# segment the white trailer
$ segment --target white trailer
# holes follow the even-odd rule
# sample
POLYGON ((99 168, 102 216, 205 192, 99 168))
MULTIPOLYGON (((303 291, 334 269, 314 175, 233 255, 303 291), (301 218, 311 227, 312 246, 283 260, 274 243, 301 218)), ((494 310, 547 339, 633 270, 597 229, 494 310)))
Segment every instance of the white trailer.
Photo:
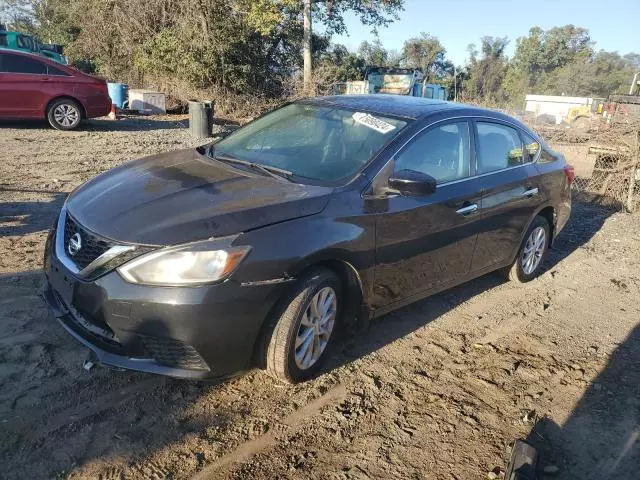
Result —
POLYGON ((538 119, 549 121, 553 120, 557 125, 567 120, 568 113, 572 108, 580 106, 590 106, 599 100, 589 97, 573 97, 565 96, 535 95, 531 94, 526 96, 525 103, 525 112, 533 115, 538 119))

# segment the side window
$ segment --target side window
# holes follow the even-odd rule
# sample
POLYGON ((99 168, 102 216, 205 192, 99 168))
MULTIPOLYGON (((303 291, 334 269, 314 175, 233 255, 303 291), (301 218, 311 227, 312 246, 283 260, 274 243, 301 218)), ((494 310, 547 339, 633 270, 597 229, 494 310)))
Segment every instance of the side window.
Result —
POLYGON ((17 38, 17 47, 31 50, 32 48, 31 41, 29 37, 23 35, 19 35, 17 38))
POLYGON ((0 47, 8 45, 7 38, 6 34, 1 34, 0 32, 0 47))
POLYGON ((395 157, 395 171, 412 170, 431 175, 440 183, 466 178, 470 175, 470 139, 469 124, 465 122, 457 122, 437 126, 419 134, 410 144, 395 157))
POLYGON ((477 122, 478 146, 478 163, 477 170, 479 174, 500 170, 525 163, 521 139, 516 129, 497 123, 493 123, 477 122))
POLYGON ((540 143, 531 136, 525 132, 521 132, 522 137, 524 144, 524 149, 527 156, 526 161, 534 161, 541 149, 540 143))
POLYGON ((48 65, 47 66, 47 74, 53 76, 70 76, 69 74, 55 67, 48 65))
POLYGON ((541 164, 545 164, 553 162, 557 160, 557 157, 553 155, 546 150, 542 148, 541 153, 537 163, 541 164))
POLYGON ((32 58, 25 56, 19 55, 5 54, 3 61, 3 71, 11 73, 38 74, 45 75, 47 71, 47 67, 44 63, 32 58))

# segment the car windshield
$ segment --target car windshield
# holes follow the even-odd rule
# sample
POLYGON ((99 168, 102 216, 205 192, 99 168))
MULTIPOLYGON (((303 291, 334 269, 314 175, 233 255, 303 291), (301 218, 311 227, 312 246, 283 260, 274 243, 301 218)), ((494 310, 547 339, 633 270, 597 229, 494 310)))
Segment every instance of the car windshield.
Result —
POLYGON ((338 108, 304 104, 290 104, 252 122, 214 145, 214 156, 227 157, 286 170, 297 176, 322 181, 334 182, 351 176, 361 168, 406 125, 406 121, 338 108))

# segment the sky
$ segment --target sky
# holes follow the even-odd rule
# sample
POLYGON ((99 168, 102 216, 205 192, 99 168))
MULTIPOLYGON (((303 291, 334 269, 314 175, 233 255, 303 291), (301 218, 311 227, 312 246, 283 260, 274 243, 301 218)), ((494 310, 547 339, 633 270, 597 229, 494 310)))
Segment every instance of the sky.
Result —
MULTIPOLYGON (((532 26, 537 25, 546 30, 551 27, 572 24, 588 29, 592 40, 596 42, 595 48, 618 52, 624 54, 634 51, 640 54, 640 0, 405 0, 405 7, 398 19, 388 27, 379 29, 380 40, 387 50, 401 50, 405 40, 425 32, 437 37, 447 50, 447 57, 457 65, 464 65, 468 57, 467 46, 471 43, 478 45, 482 36, 507 36, 510 40, 506 55, 511 56, 515 48, 515 39, 526 35, 532 26)), ((363 40, 371 41, 375 38, 370 27, 362 26, 359 19, 351 14, 346 17, 348 35, 333 36, 333 42, 343 44, 354 52, 363 40)))

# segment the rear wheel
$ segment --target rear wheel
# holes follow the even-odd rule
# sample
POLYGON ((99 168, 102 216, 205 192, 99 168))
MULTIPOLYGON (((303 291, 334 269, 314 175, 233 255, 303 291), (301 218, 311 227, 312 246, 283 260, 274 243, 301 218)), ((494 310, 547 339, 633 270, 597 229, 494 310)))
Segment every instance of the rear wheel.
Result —
POLYGON ((591 128, 591 121, 586 117, 579 117, 572 122, 571 127, 577 131, 582 132, 588 132, 591 128))
POLYGON ((267 373, 281 381, 289 383, 297 383, 312 378, 319 370, 334 336, 341 307, 341 285, 337 276, 328 269, 318 268, 301 278, 290 294, 283 302, 273 317, 265 338, 264 362, 267 373))
POLYGON ((538 276, 550 242, 550 227, 548 222, 543 216, 537 216, 531 224, 524 237, 524 240, 513 264, 504 271, 510 280, 523 283, 529 281, 538 276))
POLYGON ((59 130, 72 130, 78 126, 82 118, 81 108, 79 106, 76 102, 70 99, 63 98, 55 101, 49 106, 47 113, 47 119, 51 126, 59 130))

